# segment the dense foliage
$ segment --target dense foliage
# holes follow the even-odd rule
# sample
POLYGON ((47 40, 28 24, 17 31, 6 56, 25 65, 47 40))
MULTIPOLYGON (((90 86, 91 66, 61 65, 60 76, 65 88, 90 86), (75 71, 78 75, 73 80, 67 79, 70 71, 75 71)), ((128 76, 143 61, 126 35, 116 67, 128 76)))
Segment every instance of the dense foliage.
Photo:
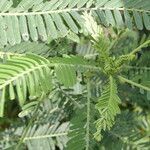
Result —
POLYGON ((5 150, 83 150, 135 150, 148 150, 150 146, 150 56, 149 50, 150 42, 150 1, 146 0, 59 0, 1 0, 0 3, 0 149, 5 150))

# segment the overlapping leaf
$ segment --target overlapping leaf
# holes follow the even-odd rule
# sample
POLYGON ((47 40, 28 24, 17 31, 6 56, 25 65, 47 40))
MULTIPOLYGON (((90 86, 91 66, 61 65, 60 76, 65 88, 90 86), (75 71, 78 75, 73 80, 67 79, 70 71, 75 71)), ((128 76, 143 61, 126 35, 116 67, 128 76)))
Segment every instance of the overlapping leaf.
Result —
POLYGON ((0 114, 2 117, 3 113, 4 105, 6 98, 7 91, 9 94, 9 99, 13 100, 17 97, 21 106, 25 103, 28 93, 31 99, 38 97, 42 92, 45 93, 51 89, 52 85, 51 83, 50 70, 48 66, 49 61, 45 59, 42 57, 34 55, 26 55, 28 56, 18 57, 12 57, 14 58, 8 60, 5 64, 0 64, 0 102, 1 100, 0 109, 0 114))
POLYGON ((20 105, 22 106, 25 102, 28 97, 28 94, 30 99, 33 99, 39 96, 43 93, 46 93, 50 91, 52 87, 52 84, 51 69, 54 69, 56 76, 60 83, 67 87, 73 86, 76 82, 76 71, 82 71, 88 69, 98 69, 88 62, 79 57, 72 56, 64 58, 51 58, 50 60, 46 59, 43 57, 32 54, 28 54, 24 56, 15 56, 9 59, 4 63, 0 63, 0 103, 1 101, 0 108, 0 114, 2 117, 4 109, 4 104, 6 100, 6 93, 10 97, 8 98, 12 100, 18 98, 20 105))
POLYGON ((145 0, 141 1, 142 0, 126 0, 128 1, 122 0, 102 0, 104 1, 96 0, 98 1, 90 0, 91 1, 83 0, 74 1, 72 0, 60 0, 48 1, 44 2, 43 0, 22 0, 14 9, 12 0, 8 1, 9 0, 1 0, 0 7, 0 43, 1 47, 8 44, 14 45, 20 43, 22 40, 25 41, 31 40, 34 41, 40 40, 45 41, 50 38, 55 39, 67 35, 69 30, 75 33, 81 33, 85 32, 85 21, 82 13, 88 10, 92 12, 94 16, 97 16, 102 24, 106 26, 112 25, 121 28, 127 27, 131 29, 135 26, 140 30, 144 28, 150 31, 150 5, 149 1, 145 0))

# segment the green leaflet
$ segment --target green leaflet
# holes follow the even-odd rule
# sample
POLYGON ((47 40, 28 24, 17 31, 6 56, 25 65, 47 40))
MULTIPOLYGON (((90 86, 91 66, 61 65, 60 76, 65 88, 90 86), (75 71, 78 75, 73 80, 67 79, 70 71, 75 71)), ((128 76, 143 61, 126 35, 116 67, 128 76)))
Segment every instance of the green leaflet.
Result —
POLYGON ((96 125, 97 131, 94 135, 94 136, 97 140, 101 140, 102 137, 101 132, 103 130, 111 130, 109 129, 113 126, 115 117, 119 112, 120 114, 120 109, 118 105, 119 105, 120 101, 120 98, 118 96, 117 87, 115 79, 111 76, 110 75, 108 83, 105 87, 97 104, 96 105, 96 109, 99 111, 100 117, 96 122, 96 125))
POLYGON ((76 71, 74 67, 67 66, 63 65, 59 65, 55 67, 55 69, 56 75, 59 81, 65 85, 63 86, 69 87, 73 86, 76 82, 76 71))

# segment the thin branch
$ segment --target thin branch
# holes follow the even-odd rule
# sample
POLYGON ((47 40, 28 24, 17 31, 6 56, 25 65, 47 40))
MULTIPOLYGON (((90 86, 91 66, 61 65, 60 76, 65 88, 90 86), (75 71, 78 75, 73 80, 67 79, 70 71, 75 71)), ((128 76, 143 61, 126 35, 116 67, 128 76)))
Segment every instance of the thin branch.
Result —
POLYGON ((34 140, 46 138, 58 137, 59 136, 64 136, 68 134, 68 132, 64 132, 60 133, 52 134, 48 135, 44 135, 32 137, 26 137, 25 136, 24 141, 30 140, 34 140))
POLYGON ((150 91, 150 88, 142 85, 134 82, 125 78, 121 76, 118 76, 118 78, 122 81, 137 87, 140 88, 141 88, 147 91, 150 91))
POLYGON ((89 138, 90 134, 90 131, 89 133, 90 129, 90 106, 91 92, 90 84, 90 80, 88 78, 87 85, 87 116, 86 129, 86 150, 90 150, 89 149, 90 142, 89 144, 90 140, 90 136, 89 138))
POLYGON ((130 66, 126 66, 126 65, 122 67, 126 68, 131 69, 144 70, 149 71, 150 69, 150 67, 142 67, 130 66))
POLYGON ((143 47, 147 46, 150 42, 150 40, 148 40, 135 49, 130 53, 128 54, 131 55, 132 55, 140 51, 143 47))

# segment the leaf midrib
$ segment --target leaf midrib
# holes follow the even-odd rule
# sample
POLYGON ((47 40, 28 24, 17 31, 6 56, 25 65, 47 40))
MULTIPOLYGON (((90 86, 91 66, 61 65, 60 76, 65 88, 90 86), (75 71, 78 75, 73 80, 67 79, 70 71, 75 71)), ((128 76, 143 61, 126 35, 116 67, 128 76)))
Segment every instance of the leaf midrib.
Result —
POLYGON ((29 73, 41 68, 44 67, 48 66, 48 64, 44 64, 44 65, 37 66, 33 68, 29 69, 25 71, 24 71, 16 76, 12 77, 4 82, 4 84, 0 85, 0 90, 7 86, 8 85, 12 82, 17 80, 17 79, 22 77, 26 75, 26 74, 30 74, 29 73))
POLYGON ((150 13, 150 10, 138 9, 133 8, 129 8, 121 7, 122 8, 118 7, 120 8, 110 7, 95 7, 91 8, 71 8, 71 9, 69 8, 57 10, 44 11, 36 12, 17 12, 13 13, 9 12, 5 13, 0 13, 0 16, 22 16, 37 15, 42 15, 46 14, 61 13, 66 12, 77 11, 75 12, 84 11, 89 11, 104 10, 111 10, 114 11, 112 10, 126 11, 124 10, 130 11, 134 11, 141 12, 150 13))
MULTIPOLYGON (((26 75, 26 74, 30 74, 29 73, 41 68, 46 67, 56 67, 58 65, 62 65, 63 64, 64 65, 75 66, 75 64, 66 64, 60 63, 62 64, 58 63, 51 63, 53 64, 47 63, 49 64, 45 64, 39 65, 37 66, 32 68, 25 71, 24 71, 16 76, 12 77, 8 80, 5 81, 4 84, 0 85, 0 90, 4 88, 4 87, 8 85, 12 82, 17 80, 17 79, 26 75)), ((79 63, 79 66, 83 66, 85 68, 94 69, 98 70, 96 69, 100 69, 98 68, 93 66, 87 65, 80 65, 79 63)))
POLYGON ((46 135, 35 136, 31 137, 26 137, 25 136, 24 141, 30 140, 34 140, 46 138, 58 137, 59 136, 64 136, 68 134, 68 132, 61 132, 63 133, 58 133, 46 135))

